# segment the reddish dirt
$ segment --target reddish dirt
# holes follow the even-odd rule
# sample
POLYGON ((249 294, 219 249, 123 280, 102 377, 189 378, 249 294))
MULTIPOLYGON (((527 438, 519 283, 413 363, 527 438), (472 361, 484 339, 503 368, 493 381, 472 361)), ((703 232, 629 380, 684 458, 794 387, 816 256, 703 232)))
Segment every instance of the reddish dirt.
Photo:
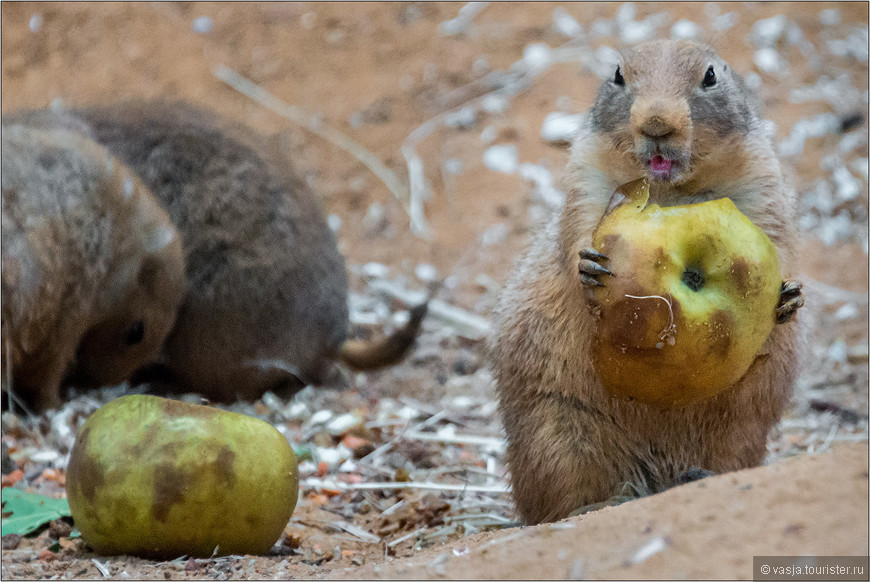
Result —
MULTIPOLYGON (((310 116, 356 140, 406 182, 408 173, 401 148, 410 133, 429 120, 491 90, 482 83, 489 71, 508 72, 532 42, 557 47, 569 40, 552 26, 554 10, 559 6, 584 27, 583 47, 619 46, 618 30, 594 35, 594 23, 616 18, 620 3, 500 3, 484 7, 464 33, 446 36, 440 25, 456 17, 463 4, 446 3, 3 3, 2 8, 2 111, 48 106, 58 99, 69 105, 103 103, 129 97, 176 97, 199 103, 266 133, 283 133, 293 161, 341 224, 338 235, 357 294, 373 294, 359 270, 369 261, 386 265, 390 278, 418 291, 424 287, 414 270, 424 262, 451 279, 437 297, 484 318, 543 205, 534 201, 532 184, 517 175, 494 172, 483 165, 483 153, 492 144, 516 144, 519 160, 549 168, 558 188, 568 150, 540 138, 542 120, 552 111, 582 112, 592 105, 600 78, 577 62, 554 64, 513 97, 503 113, 480 112, 470 128, 439 125, 417 147, 431 191, 424 207, 432 237, 415 237, 401 201, 358 159, 227 86, 212 73, 222 63, 310 116), (207 16, 211 31, 196 33, 193 22, 207 16)), ((389 547, 389 542, 423 527, 430 532, 462 505, 455 497, 423 491, 330 495, 314 486, 306 487, 287 530, 287 555, 157 563, 133 558, 99 558, 82 544, 50 530, 3 551, 3 578, 99 578, 96 557, 112 577, 153 578, 373 577, 426 578, 646 577, 749 578, 752 554, 867 554, 867 176, 867 136, 841 157, 861 184, 857 196, 821 213, 825 219, 845 211, 847 227, 830 241, 818 220, 803 228, 800 278, 806 283, 807 355, 794 406, 770 440, 771 466, 716 478, 565 522, 571 529, 514 528, 465 536, 456 532, 422 551, 413 539, 389 547), (383 538, 381 544, 362 543, 323 525, 343 519, 383 538), (638 548, 657 536, 665 541, 664 551, 641 563, 624 566, 638 548), (402 520, 383 517, 380 512, 401 499, 409 508, 402 520), (66 542, 58 553, 44 553, 57 537, 66 542)), ((834 184, 828 158, 851 135, 866 133, 868 69, 864 59, 833 54, 828 41, 843 39, 869 21, 867 3, 638 3, 633 22, 663 13, 656 37, 666 36, 676 20, 691 19, 736 71, 760 73, 762 99, 781 141, 800 120, 828 112, 865 115, 856 131, 807 139, 803 153, 786 159, 786 168, 802 199, 802 215, 815 215, 808 205, 816 179, 834 184), (755 21, 781 13, 797 25, 814 49, 807 53, 781 39, 776 47, 791 72, 783 76, 758 72, 749 38, 755 21), (824 100, 792 103, 792 90, 841 75, 864 96, 842 111, 824 100), (714 13, 736 15, 732 28, 713 31, 714 13), (821 11, 839 9, 840 23, 820 24, 821 11)), ((422 340, 418 356, 389 372, 373 374, 344 393, 327 387, 311 400, 338 413, 364 408, 370 415, 378 399, 406 397, 437 412, 445 398, 463 395, 458 382, 483 366, 484 342, 445 335, 422 340)), ((416 443, 407 458, 447 458, 449 454, 416 443)), ((488 496, 505 520, 514 519, 505 493, 488 496)), ((3 442, 33 437, 14 431, 4 415, 3 442)), ((488 419, 484 434, 498 437, 497 422, 488 419)), ((367 435, 377 446, 389 438, 387 432, 367 435)), ((47 492, 62 494, 56 483, 44 484, 47 492)))

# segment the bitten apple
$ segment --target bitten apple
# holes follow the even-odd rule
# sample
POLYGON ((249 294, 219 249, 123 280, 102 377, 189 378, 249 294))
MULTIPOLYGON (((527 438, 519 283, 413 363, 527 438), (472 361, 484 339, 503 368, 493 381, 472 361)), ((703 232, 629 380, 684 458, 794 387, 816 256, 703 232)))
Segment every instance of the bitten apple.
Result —
POLYGON ((593 235, 593 248, 610 259, 603 264, 614 275, 601 278, 604 285, 590 289, 592 303, 600 315, 593 362, 604 386, 615 395, 665 407, 682 406, 711 397, 737 382, 761 354, 762 347, 772 330, 782 281, 777 250, 769 238, 726 198, 682 206, 663 207, 649 203, 649 184, 643 179, 621 186, 593 235))

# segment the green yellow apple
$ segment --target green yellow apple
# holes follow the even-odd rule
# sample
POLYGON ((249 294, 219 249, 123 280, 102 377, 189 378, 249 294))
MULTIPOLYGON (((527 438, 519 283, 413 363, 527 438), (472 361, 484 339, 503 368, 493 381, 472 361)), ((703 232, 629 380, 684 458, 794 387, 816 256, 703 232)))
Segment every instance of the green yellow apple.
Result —
POLYGON ((782 280, 777 250, 769 238, 726 198, 686 205, 662 207, 649 203, 649 183, 643 179, 622 186, 613 197, 622 201, 605 214, 593 235, 593 248, 610 259, 602 264, 614 274, 600 277, 604 286, 591 288, 591 298, 600 316, 593 360, 603 385, 615 395, 663 407, 681 406, 706 399, 730 387, 744 375, 758 356, 773 328, 782 280))
POLYGON ((294 509, 298 493, 297 460, 285 437, 270 424, 249 416, 214 408, 146 395, 130 395, 115 399, 96 411, 80 429, 69 460, 66 483, 70 511, 84 540, 98 553, 107 555, 128 554, 152 558, 171 558, 183 555, 210 557, 217 548, 217 554, 265 554, 279 538, 294 509))

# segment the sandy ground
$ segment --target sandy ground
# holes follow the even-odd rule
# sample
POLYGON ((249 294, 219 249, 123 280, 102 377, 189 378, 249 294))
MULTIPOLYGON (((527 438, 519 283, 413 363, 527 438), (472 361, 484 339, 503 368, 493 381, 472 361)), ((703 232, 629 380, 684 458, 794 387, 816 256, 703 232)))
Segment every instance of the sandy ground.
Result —
MULTIPOLYGON (((302 488, 298 509, 271 556, 164 562, 98 557, 59 528, 3 545, 2 578, 125 578, 420 577, 751 578, 752 554, 867 554, 868 274, 867 3, 692 3, 674 4, 516 3, 484 5, 471 17, 462 3, 214 3, 3 3, 2 8, 2 112, 63 102, 78 105, 135 97, 171 96, 195 101, 264 132, 283 135, 294 164, 323 199, 351 272, 355 330, 363 335, 393 324, 389 314, 406 306, 383 288, 419 294, 433 275, 448 278, 437 299, 461 314, 454 318, 446 308, 427 321, 415 355, 390 371, 351 377, 348 386, 303 391, 291 401, 268 398, 236 407, 277 424, 297 446, 311 450, 299 466, 302 488), (581 113, 593 103, 605 48, 692 31, 711 44, 758 88, 776 132, 787 171, 800 196, 801 258, 799 277, 806 283, 807 349, 792 408, 771 436, 768 466, 691 485, 558 524, 518 529, 509 497, 490 379, 483 362, 486 318, 502 283, 534 224, 556 210, 560 184, 567 149, 540 136, 549 112, 581 113), (406 152, 419 154, 429 194, 421 200, 426 235, 412 233, 407 192, 396 196, 361 160, 230 87, 214 73, 222 64, 301 111, 304 122, 334 128, 356 141, 407 184, 406 152), (486 167, 485 152, 496 146, 516 146, 517 160, 536 170, 537 181, 486 167), (353 489, 360 483, 405 479, 449 488, 353 489), (566 61, 528 68, 543 46, 568 48, 566 61), (633 564, 632 557, 650 541, 661 551, 633 564), (374 460, 356 457, 387 442, 394 443, 374 460), (851 117, 858 126, 838 131, 851 117), (60 551, 46 551, 60 538, 60 551)), ((3 414, 3 439, 25 477, 15 485, 61 496, 66 453, 83 418, 118 390, 80 396, 61 411, 38 418, 3 414)))

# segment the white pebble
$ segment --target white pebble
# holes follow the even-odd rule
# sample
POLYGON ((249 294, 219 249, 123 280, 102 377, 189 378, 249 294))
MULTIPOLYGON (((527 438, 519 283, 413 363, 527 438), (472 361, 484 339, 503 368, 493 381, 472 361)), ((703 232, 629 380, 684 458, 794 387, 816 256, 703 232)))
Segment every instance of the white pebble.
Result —
POLYGON ((619 8, 615 16, 615 20, 617 25, 621 26, 634 21, 636 14, 636 7, 634 3, 630 2, 624 2, 619 8))
POLYGON ((303 14, 300 19, 300 22, 303 28, 307 30, 311 30, 315 26, 317 19, 317 13, 309 11, 303 14))
POLYGON ((828 357, 835 362, 846 362, 848 354, 846 343, 842 340, 837 340, 828 348, 828 357))
POLYGON ((843 304, 834 314, 834 318, 840 321, 855 319, 860 316, 860 311, 858 307, 855 303, 850 303, 843 304))
POLYGON ((512 144, 502 144, 490 147, 483 153, 483 162, 486 167, 493 171, 510 174, 515 172, 518 164, 518 153, 516 145, 512 144))
POLYGON ((585 117, 583 113, 575 114, 571 114, 563 112, 551 112, 545 118, 541 130, 541 136, 545 141, 552 142, 571 142, 579 130, 585 117))
POLYGON ((615 25, 613 21, 605 19, 598 19, 591 25, 591 31, 594 35, 602 37, 609 37, 613 36, 615 25))
POLYGON ((335 447, 326 447, 312 446, 313 457, 319 462, 324 462, 330 467, 338 466, 344 461, 352 457, 352 453, 348 448, 343 445, 339 445, 335 447))
POLYGON ((839 10, 831 8, 822 10, 819 14, 819 19, 820 23, 826 26, 832 26, 840 24, 841 20, 841 14, 839 10))
POLYGON ((774 48, 767 47, 760 49, 755 52, 753 60, 758 69, 766 73, 780 75, 786 73, 787 66, 785 62, 779 54, 774 48))
POLYGON ((327 222, 329 227, 332 232, 338 232, 340 229, 342 224, 342 220, 340 216, 336 214, 329 214, 327 218, 327 222))
POLYGON ((346 413, 331 419, 326 426, 326 428, 330 433, 337 434, 341 434, 356 425, 360 423, 360 419, 355 415, 351 413, 346 413))
POLYGON ((580 37, 583 33, 582 26, 569 14, 561 7, 556 7, 553 12, 553 23, 556 30, 563 35, 570 38, 580 37))
POLYGON ((444 117, 444 124, 449 127, 467 128, 472 126, 476 122, 477 114, 474 108, 470 106, 466 106, 454 112, 447 113, 444 117))
POLYGON ((651 39, 655 33, 655 28, 649 19, 638 22, 628 22, 621 26, 619 36, 622 43, 626 45, 636 44, 651 39))
POLYGON ((480 137, 481 141, 485 144, 489 144, 493 142, 497 138, 498 134, 497 130, 494 126, 490 125, 482 130, 480 137))
POLYGON ((31 32, 38 32, 41 28, 43 23, 43 19, 42 15, 37 13, 38 14, 34 14, 30 17, 28 25, 31 32))
POLYGON ((41 463, 50 463, 58 459, 60 455, 57 451, 49 450, 41 451, 32 454, 28 457, 32 462, 41 463))
POLYGON ((657 554, 666 549, 668 543, 661 537, 656 537, 645 543, 630 559, 631 564, 638 564, 657 554))
POLYGON ((772 17, 756 21, 751 30, 750 36, 754 44, 760 48, 769 48, 775 46, 778 41, 784 34, 789 21, 784 14, 778 14, 772 17))
POLYGON ((852 169, 860 175, 866 183, 868 180, 868 174, 870 174, 870 159, 866 158, 859 158, 854 160, 851 164, 852 169))
POLYGON ((862 190, 861 182, 845 167, 839 165, 832 174, 832 178, 836 185, 836 196, 840 202, 847 202, 855 199, 861 194, 862 190))
POLYGON ((364 264, 361 268, 362 274, 367 277, 374 278, 387 278, 389 274, 389 269, 387 266, 380 263, 372 262, 364 264))
POLYGON ((731 12, 717 16, 713 21, 712 28, 717 32, 721 32, 732 28, 736 25, 738 18, 736 13, 731 12))
POLYGON ((481 76, 491 71, 491 67, 486 57, 482 56, 475 60, 472 64, 472 70, 475 75, 481 76))
POLYGON ((500 114, 506 112, 510 104, 508 97, 498 94, 492 93, 483 97, 481 104, 482 109, 488 113, 495 114, 500 114))
POLYGON ((670 37, 673 39, 696 39, 700 37, 702 33, 701 27, 693 22, 685 19, 681 19, 672 25, 670 32, 670 37))
POLYGON ((443 165, 444 171, 449 174, 456 175, 462 174, 463 170, 463 164, 461 159, 452 158, 445 161, 443 165))
POLYGON ((310 425, 321 424, 326 422, 334 416, 334 414, 332 411, 323 409, 325 410, 320 410, 311 415, 309 422, 310 425))
POLYGON ((534 68, 547 65, 551 62, 551 49, 546 43, 533 43, 526 46, 523 53, 522 61, 525 66, 529 68, 534 68))
POLYGON ((479 236, 480 244, 485 247, 500 243, 504 241, 509 233, 509 228, 508 224, 504 222, 501 222, 494 225, 485 231, 479 236))
POLYGON ((211 33, 213 26, 212 20, 206 16, 202 16, 194 19, 192 25, 193 31, 199 34, 207 34, 211 33))
POLYGON ((415 276, 420 280, 424 282, 429 283, 436 281, 438 278, 438 272, 436 267, 430 264, 424 263, 420 263, 415 268, 415 276))

